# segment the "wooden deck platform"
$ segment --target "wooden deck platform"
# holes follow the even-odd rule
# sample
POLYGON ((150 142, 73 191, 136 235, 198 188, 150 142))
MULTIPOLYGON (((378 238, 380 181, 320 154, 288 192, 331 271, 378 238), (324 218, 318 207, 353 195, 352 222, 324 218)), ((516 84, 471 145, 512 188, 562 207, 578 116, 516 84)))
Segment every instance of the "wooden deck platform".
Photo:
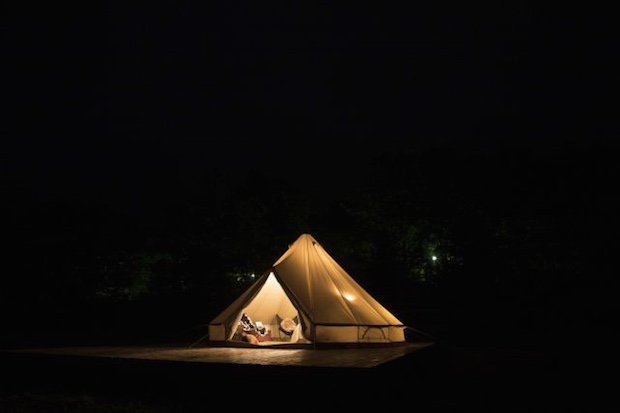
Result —
POLYGON ((310 367, 363 368, 372 368, 427 347, 433 343, 405 343, 397 346, 372 348, 316 349, 288 349, 269 347, 247 348, 212 346, 191 347, 186 346, 94 346, 24 349, 4 351, 25 355, 29 354, 46 355, 91 357, 102 358, 151 360, 202 363, 310 367))

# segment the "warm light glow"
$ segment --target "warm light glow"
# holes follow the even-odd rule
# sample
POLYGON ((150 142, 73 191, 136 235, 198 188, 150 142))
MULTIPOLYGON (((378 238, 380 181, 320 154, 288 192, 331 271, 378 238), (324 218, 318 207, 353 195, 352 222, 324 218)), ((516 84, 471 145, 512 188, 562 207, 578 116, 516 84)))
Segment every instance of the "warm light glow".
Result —
POLYGON ((353 301, 357 298, 356 297, 350 294, 346 293, 344 295, 343 293, 343 297, 347 300, 352 302, 353 301))

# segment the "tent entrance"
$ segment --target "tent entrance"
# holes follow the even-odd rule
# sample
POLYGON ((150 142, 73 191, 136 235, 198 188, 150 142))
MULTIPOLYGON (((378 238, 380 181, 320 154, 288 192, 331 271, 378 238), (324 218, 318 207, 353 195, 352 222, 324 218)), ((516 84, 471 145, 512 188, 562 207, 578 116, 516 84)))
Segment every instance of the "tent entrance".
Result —
POLYGON ((293 343, 308 343, 309 341, 303 336, 301 328, 300 317, 297 310, 288 297, 272 271, 255 297, 237 314, 235 324, 230 340, 246 342, 263 345, 293 343))

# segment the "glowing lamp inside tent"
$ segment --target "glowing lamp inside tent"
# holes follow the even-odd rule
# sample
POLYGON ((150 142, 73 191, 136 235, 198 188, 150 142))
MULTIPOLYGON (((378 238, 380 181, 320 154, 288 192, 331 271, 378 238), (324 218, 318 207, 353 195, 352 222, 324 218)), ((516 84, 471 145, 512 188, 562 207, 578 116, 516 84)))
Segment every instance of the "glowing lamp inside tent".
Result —
POLYGON ((344 293, 343 296, 345 299, 351 302, 355 300, 357 298, 353 295, 348 293, 344 293))

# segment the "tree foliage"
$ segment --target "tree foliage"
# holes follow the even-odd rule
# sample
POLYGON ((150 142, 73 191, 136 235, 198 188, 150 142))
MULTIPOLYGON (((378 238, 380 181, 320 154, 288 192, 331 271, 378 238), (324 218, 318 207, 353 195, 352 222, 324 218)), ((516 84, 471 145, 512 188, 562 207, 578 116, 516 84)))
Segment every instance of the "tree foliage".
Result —
POLYGON ((223 308, 261 272, 269 267, 302 232, 312 233, 336 259, 360 284, 382 298, 397 295, 406 302, 414 291, 434 291, 429 297, 457 305, 476 305, 492 300, 541 303, 560 290, 566 298, 575 294, 582 282, 596 287, 581 289, 591 296, 609 281, 614 233, 604 229, 617 221, 613 186, 608 183, 616 168, 611 154, 606 157, 570 152, 543 157, 513 152, 494 157, 448 154, 438 150, 421 154, 404 153, 378 159, 360 175, 359 184, 317 211, 315 199, 291 180, 259 167, 233 181, 218 175, 206 176, 193 189, 193 196, 179 200, 157 217, 123 214, 103 204, 63 203, 7 211, 14 221, 7 229, 12 240, 5 263, 11 274, 9 288, 2 289, 4 303, 24 302, 52 303, 64 298, 113 302, 173 298, 192 304, 203 314, 223 308))

